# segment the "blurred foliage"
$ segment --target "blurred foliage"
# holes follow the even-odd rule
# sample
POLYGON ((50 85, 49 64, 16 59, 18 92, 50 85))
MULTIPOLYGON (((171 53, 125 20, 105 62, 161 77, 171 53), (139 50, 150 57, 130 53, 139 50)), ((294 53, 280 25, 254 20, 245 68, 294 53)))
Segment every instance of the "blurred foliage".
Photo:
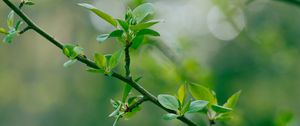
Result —
MULTIPOLYGON (((300 76, 299 44, 300 10, 298 0, 255 0, 250 2, 239 0, 228 2, 221 0, 186 0, 136 0, 116 1, 106 0, 94 1, 90 3, 98 3, 97 7, 105 10, 123 12, 120 8, 128 5, 133 8, 144 2, 152 2, 157 8, 156 16, 166 21, 154 29, 161 32, 161 39, 148 39, 145 46, 138 50, 132 51, 133 76, 143 75, 141 84, 155 94, 163 93, 170 94, 176 92, 178 86, 186 81, 196 82, 215 89, 220 104, 223 104, 232 93, 238 90, 243 89, 234 117, 230 122, 216 124, 227 126, 299 126, 300 101, 298 101, 300 76), (246 20, 246 25, 233 40, 222 41, 211 32, 208 27, 207 17, 209 10, 217 5, 227 7, 234 6, 241 9, 246 20), (199 21, 197 25, 192 22, 199 21)), ((50 45, 47 41, 32 32, 28 32, 20 37, 15 38, 11 45, 1 44, 0 49, 0 125, 9 126, 80 126, 111 125, 114 120, 108 117, 112 109, 109 102, 112 99, 121 97, 124 84, 116 80, 82 71, 87 67, 76 63, 74 67, 63 69, 62 64, 67 60, 55 47, 50 45)), ((36 1, 34 5, 29 8, 24 8, 25 12, 44 29, 62 42, 77 44, 86 49, 85 53, 90 58, 94 52, 112 53, 119 47, 114 39, 100 45, 96 43, 96 36, 111 31, 100 27, 108 25, 97 20, 93 23, 94 18, 76 4, 84 1, 74 0, 70 1, 48 0, 36 1)), ((170 124, 160 118, 164 112, 147 102, 141 112, 131 119, 140 121, 121 121, 119 125, 125 126, 140 125, 150 126, 157 125, 163 126, 170 124)), ((4 4, 0 4, 0 25, 5 27, 5 19, 10 11, 4 4)), ((200 124, 208 120, 199 120, 203 115, 193 117, 200 124)), ((175 120, 172 125, 184 125, 175 120)), ((123 71, 123 67, 118 67, 119 71, 123 71)))

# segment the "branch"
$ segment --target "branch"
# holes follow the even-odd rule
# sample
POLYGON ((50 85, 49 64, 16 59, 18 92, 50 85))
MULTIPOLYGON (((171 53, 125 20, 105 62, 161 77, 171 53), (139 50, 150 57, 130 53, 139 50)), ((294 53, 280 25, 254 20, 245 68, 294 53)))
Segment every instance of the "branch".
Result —
POLYGON ((134 109, 141 105, 143 103, 147 101, 148 99, 144 97, 140 99, 136 102, 134 102, 136 103, 128 107, 125 111, 126 112, 130 112, 134 109))
MULTIPOLYGON (((62 43, 56 40, 47 33, 45 32, 39 27, 25 14, 17 7, 8 0, 3 0, 3 2, 15 12, 20 18, 24 20, 30 28, 39 34, 57 47, 62 50, 64 46, 63 45, 62 43)), ((155 96, 138 84, 131 79, 126 78, 119 74, 114 72, 112 75, 112 77, 114 77, 122 81, 131 86, 145 97, 150 101, 162 109, 170 113, 176 113, 176 111, 170 110, 164 107, 160 104, 155 96)), ((84 56, 82 56, 80 55, 76 57, 77 60, 85 64, 89 67, 97 69, 99 69, 99 68, 95 63, 84 56)), ((195 123, 185 117, 178 117, 177 119, 190 126, 197 126, 195 123)))

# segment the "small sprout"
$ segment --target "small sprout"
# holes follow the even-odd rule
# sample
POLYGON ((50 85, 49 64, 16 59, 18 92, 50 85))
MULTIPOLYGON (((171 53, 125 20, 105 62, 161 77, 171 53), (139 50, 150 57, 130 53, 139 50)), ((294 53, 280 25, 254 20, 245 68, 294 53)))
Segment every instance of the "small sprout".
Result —
POLYGON ((13 38, 18 35, 18 32, 14 30, 10 31, 9 32, 3 39, 3 42, 6 43, 10 44, 11 43, 12 43, 13 38))
POLYGON ((73 59, 74 60, 69 60, 62 65, 65 67, 69 67, 74 64, 75 64, 77 60, 73 59))
POLYGON ((35 3, 31 0, 24 0, 24 4, 27 5, 34 5, 35 3))
POLYGON ((5 35, 9 34, 8 33, 5 29, 0 27, 0 33, 4 34, 5 35))
POLYGON ((177 92, 177 96, 180 103, 180 106, 183 106, 184 102, 186 98, 186 92, 185 85, 181 85, 177 92))
POLYGON ((8 14, 7 21, 7 25, 9 29, 14 29, 13 24, 14 26, 14 13, 15 15, 14 11, 12 11, 8 14))
POLYGON ((63 52, 70 60, 64 63, 64 67, 69 67, 75 63, 76 63, 77 59, 76 61, 77 56, 81 56, 84 55, 84 51, 82 50, 85 50, 81 47, 72 45, 65 44, 67 45, 64 45, 63 50, 63 52))
POLYGON ((125 21, 118 19, 117 20, 119 24, 125 32, 128 32, 129 28, 129 24, 125 21))
POLYGON ((104 74, 109 75, 113 74, 111 70, 117 66, 121 60, 123 52, 123 49, 122 49, 116 52, 112 55, 105 55, 97 54, 97 52, 94 56, 94 59, 96 64, 100 69, 104 71, 104 74))

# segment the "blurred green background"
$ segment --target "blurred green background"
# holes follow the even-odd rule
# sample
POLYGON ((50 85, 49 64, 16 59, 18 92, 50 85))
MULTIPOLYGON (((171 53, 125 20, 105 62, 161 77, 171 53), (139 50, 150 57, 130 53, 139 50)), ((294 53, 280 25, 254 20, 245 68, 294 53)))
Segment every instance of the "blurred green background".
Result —
MULTIPOLYGON (((93 4, 102 10, 111 14, 117 18, 121 18, 127 7, 134 7, 143 2, 150 2, 154 4, 157 11, 153 18, 165 20, 154 28, 162 33, 160 38, 149 38, 139 50, 132 50, 132 73, 134 77, 143 76, 141 84, 156 95, 160 93, 174 94, 179 85, 187 81, 203 84, 215 90, 221 104, 232 94, 239 90, 243 90, 234 118, 228 122, 217 122, 221 126, 299 126, 300 102, 300 58, 300 8, 294 5, 276 1, 266 0, 256 0, 249 2, 242 0, 96 0, 92 1, 76 0, 35 0, 36 5, 24 8, 25 12, 39 25, 58 40, 67 43, 75 43, 85 48, 89 58, 94 52, 111 53, 121 46, 114 38, 103 44, 98 44, 95 39, 97 35, 112 31, 112 27, 85 9, 76 5, 80 2, 87 2, 93 4)), ((107 126, 112 125, 114 119, 107 117, 113 110, 109 102, 110 99, 117 99, 121 97, 124 84, 118 80, 91 73, 85 72, 86 66, 79 63, 69 68, 63 68, 62 64, 67 60, 57 48, 35 33, 31 31, 15 39, 11 45, 0 43, 0 126, 107 126)), ((142 111, 128 121, 121 120, 119 126, 184 126, 180 121, 163 121, 161 117, 165 112, 151 103, 145 103, 142 111)), ((0 9, 0 23, 3 28, 6 24, 6 17, 10 10, 1 0, 0 9)), ((191 118, 201 125, 207 121, 198 115, 191 118)), ((119 67, 117 71, 123 72, 123 67, 119 67)), ((14 0, 16 4, 20 0, 14 0)))

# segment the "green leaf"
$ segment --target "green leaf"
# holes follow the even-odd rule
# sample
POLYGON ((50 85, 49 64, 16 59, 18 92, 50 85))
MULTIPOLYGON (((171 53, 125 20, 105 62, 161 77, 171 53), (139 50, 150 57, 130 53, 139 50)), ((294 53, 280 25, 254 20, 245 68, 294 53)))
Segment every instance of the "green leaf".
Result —
POLYGON ((193 83, 190 83, 189 85, 189 89, 191 94, 195 99, 200 100, 209 101, 211 105, 212 104, 217 104, 217 101, 213 93, 207 88, 201 85, 193 83))
POLYGON ((100 34, 102 35, 98 35, 96 39, 98 42, 103 42, 109 38, 109 34, 100 34))
POLYGON ((100 68, 104 70, 106 68, 107 64, 107 59, 105 55, 97 54, 97 52, 94 56, 94 60, 97 66, 100 68))
POLYGON ((124 32, 123 30, 116 30, 114 31, 109 34, 109 38, 114 37, 122 37, 122 36, 124 32))
POLYGON ((120 102, 117 108, 118 109, 114 109, 116 110, 112 112, 109 116, 109 117, 113 117, 118 115, 122 107, 122 104, 120 102))
POLYGON ((105 72, 101 69, 88 68, 86 71, 94 73, 103 73, 105 72))
POLYGON ((77 60, 76 59, 73 59, 69 60, 62 65, 67 68, 68 67, 69 67, 74 64, 75 64, 77 60))
POLYGON ((154 13, 154 9, 153 4, 149 3, 145 3, 135 8, 132 13, 134 15, 137 22, 138 23, 144 20, 144 18, 145 18, 149 15, 153 14, 154 13))
POLYGON ((67 45, 64 45, 63 50, 63 52, 68 58, 72 59, 76 59, 76 58, 79 54, 73 49, 78 46, 71 45, 65 44, 67 45))
POLYGON ((144 39, 144 36, 136 36, 132 41, 133 45, 132 43, 132 48, 137 49, 142 43, 144 39))
POLYGON ((13 38, 18 35, 18 32, 14 30, 12 31, 11 31, 3 38, 3 42, 6 43, 10 44, 11 43, 12 43, 13 38))
POLYGON ((135 115, 140 111, 142 110, 142 107, 141 106, 137 106, 139 107, 135 107, 132 111, 131 109, 131 112, 126 112, 123 116, 125 120, 127 120, 134 116, 135 115))
POLYGON ((34 5, 34 2, 31 0, 24 0, 24 4, 27 5, 34 5))
POLYGON ((22 21, 19 21, 16 23, 15 30, 18 30, 23 23, 22 21))
POLYGON ((118 25, 116 20, 109 15, 98 9, 92 5, 85 3, 79 3, 78 5, 86 8, 90 10, 96 14, 97 16, 101 17, 101 18, 109 23, 115 27, 117 27, 117 25, 118 25))
POLYGON ((132 87, 128 84, 126 84, 124 88, 122 99, 122 102, 125 103, 127 98, 129 95, 132 89, 132 87))
POLYGON ((217 113, 226 113, 232 111, 232 109, 231 108, 227 108, 219 105, 212 105, 211 108, 217 113))
POLYGON ((218 114, 218 116, 216 118, 216 120, 221 121, 226 121, 231 119, 232 118, 232 114, 230 113, 222 113, 218 114))
POLYGON ((172 113, 167 113, 169 114, 165 114, 163 117, 164 120, 172 120, 177 118, 178 117, 180 116, 172 113))
POLYGON ((158 32, 151 29, 144 29, 140 30, 137 34, 137 36, 147 35, 156 36, 160 36, 160 34, 158 32))
POLYGON ((77 46, 73 48, 73 50, 76 54, 80 55, 84 55, 84 49, 81 47, 77 46))
POLYGON ((122 49, 118 51, 113 54, 110 59, 109 63, 109 67, 112 69, 116 67, 119 63, 121 60, 123 53, 123 49, 122 49))
POLYGON ((188 102, 183 105, 185 106, 183 106, 181 111, 181 115, 183 115, 189 110, 190 106, 192 100, 189 100, 188 102))
POLYGON ((186 91, 185 86, 186 85, 181 85, 177 92, 177 96, 180 103, 182 107, 184 102, 184 101, 186 97, 185 93, 186 95, 185 89, 186 91))
POLYGON ((223 106, 229 108, 234 108, 236 105, 238 100, 241 93, 241 91, 239 91, 237 92, 231 96, 223 106))
POLYGON ((130 29, 135 31, 139 31, 139 30, 148 28, 160 22, 161 21, 149 21, 147 22, 141 23, 136 25, 130 26, 130 29))
POLYGON ((179 107, 179 105, 178 101, 175 96, 173 96, 165 94, 162 94, 158 96, 158 100, 160 104, 164 107, 168 109, 177 111, 179 107))
POLYGON ((102 34, 97 36, 96 40, 101 43, 102 42, 103 42, 109 38, 114 37, 122 37, 122 36, 124 32, 123 30, 116 30, 114 31, 109 34, 102 34))
POLYGON ((8 34, 8 33, 5 29, 0 27, 0 33, 4 34, 8 34))
POLYGON ((14 11, 12 11, 8 14, 7 21, 7 25, 9 29, 13 29, 14 28, 13 24, 14 26, 14 11))
POLYGON ((200 100, 195 101, 191 102, 190 106, 187 112, 188 113, 195 113, 200 111, 204 109, 208 104, 208 102, 206 101, 200 100))
POLYGON ((127 32, 128 32, 129 27, 128 23, 122 20, 118 19, 117 20, 118 22, 123 29, 124 30, 127 32))
POLYGON ((118 108, 121 103, 115 100, 111 99, 110 102, 111 103, 113 108, 116 109, 118 108))

